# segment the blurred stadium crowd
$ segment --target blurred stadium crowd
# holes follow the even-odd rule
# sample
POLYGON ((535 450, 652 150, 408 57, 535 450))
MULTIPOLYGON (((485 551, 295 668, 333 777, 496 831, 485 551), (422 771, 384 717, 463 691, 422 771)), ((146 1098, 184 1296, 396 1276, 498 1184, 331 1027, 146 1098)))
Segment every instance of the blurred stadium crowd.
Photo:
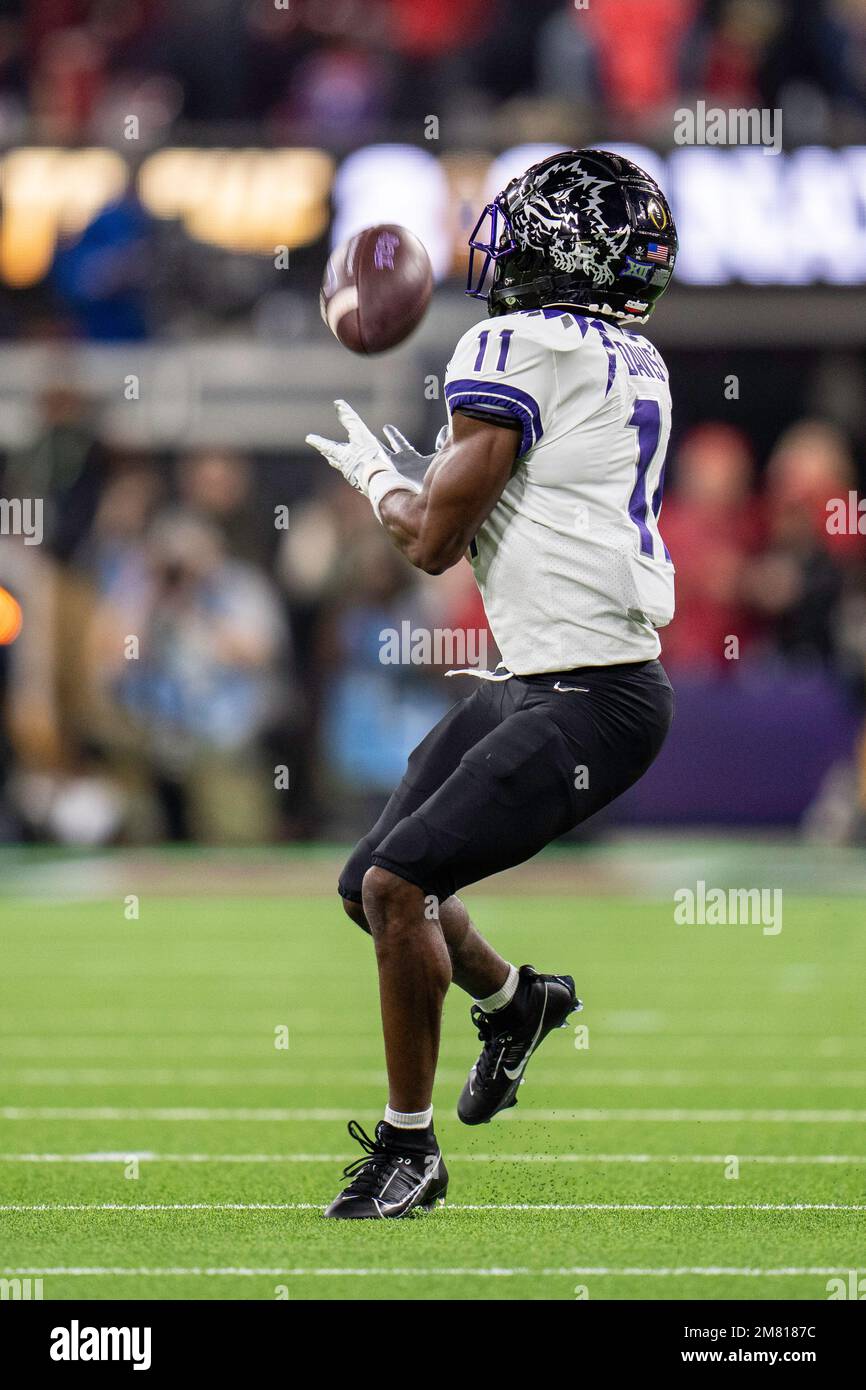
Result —
POLYGON ((682 96, 695 93, 723 105, 782 106, 797 141, 861 136, 866 118, 866 7, 861 0, 591 0, 313 0, 3 0, 0 10, 0 137, 83 142, 109 138, 117 129, 117 112, 148 110, 151 126, 254 123, 271 141, 295 141, 311 130, 318 141, 355 144, 379 132, 383 125, 447 110, 450 124, 464 120, 477 140, 487 119, 508 129, 508 138, 550 106, 558 123, 613 118, 622 137, 647 137, 682 96))
MULTIPOLYGON (((2 498, 45 498, 44 542, 0 538, 0 586, 27 599, 21 636, 0 648, 0 841, 27 839, 89 844, 168 840, 240 844, 327 836, 349 838, 371 818, 402 772, 406 753, 472 678, 443 681, 444 664, 382 664, 385 630, 485 631, 483 612, 466 563, 434 581, 412 570, 393 551, 366 504, 309 458, 213 450, 135 453, 106 441, 90 401, 55 381, 44 389, 38 433, 0 460, 2 498), (290 526, 275 527, 273 501, 284 499, 289 472, 290 526)), ((203 0, 0 0, 0 143, 114 144, 125 111, 141 112, 147 141, 298 143, 310 138, 338 153, 369 139, 415 139, 427 113, 446 110, 453 140, 469 132, 475 145, 547 138, 580 144, 601 134, 670 144, 672 108, 686 99, 783 108, 787 140, 866 140, 866 0, 589 0, 588 8, 555 0, 203 0)), ((662 642, 673 680, 734 684, 745 670, 772 672, 778 686, 806 670, 837 688, 861 718, 866 673, 866 539, 857 531, 828 528, 827 503, 862 485, 863 422, 823 409, 820 391, 792 399, 769 422, 703 405, 682 363, 673 372, 675 417, 680 409, 661 526, 678 571, 678 613, 662 642)), ((210 277, 191 269, 212 254, 154 223, 129 193, 58 250, 46 279, 27 293, 0 286, 0 336, 28 343, 74 339, 136 341, 172 332, 196 297, 245 312, 240 331, 255 332, 255 297, 234 289, 225 256, 210 277)), ((866 773, 855 754, 828 790, 822 832, 840 838, 863 833, 866 773)), ((312 307, 327 248, 323 240, 299 255, 300 282, 312 307)))
MULTIPOLYGON (((577 0, 246 0, 0 0, 0 146, 92 147, 121 154, 132 175, 128 189, 57 247, 50 273, 37 286, 0 288, 0 338, 70 335, 104 341, 249 324, 267 332, 271 293, 280 279, 266 257, 231 255, 189 237, 182 221, 153 216, 135 190, 136 166, 156 147, 315 147, 340 157, 371 142, 414 142, 436 152, 493 149, 544 140, 574 146, 616 140, 670 147, 676 110, 701 98, 708 106, 781 109, 787 146, 866 143, 866 0, 577 0), (431 113, 441 121, 433 144, 422 131, 431 113), (135 137, 125 129, 130 113, 136 113, 135 137)), ((292 252, 292 290, 314 290, 322 258, 303 241, 292 252)), ((306 320, 297 294, 279 320, 279 332, 297 333, 306 320)), ((16 235, 0 258, 21 259, 16 235)), ((35 164, 29 178, 45 177, 35 164)))
MULTIPOLYGON (((466 634, 465 650, 478 651, 486 623, 467 564, 433 580, 404 564, 359 496, 320 472, 291 508, 288 530, 275 528, 259 460, 213 449, 171 459, 111 453, 91 430, 84 401, 57 389, 45 399, 43 431, 32 447, 6 459, 3 496, 50 496, 42 546, 4 538, 0 552, 0 585, 27 594, 27 620, 16 643, 0 647, 6 750, 0 821, 4 838, 41 837, 76 842, 179 840, 238 843, 352 833, 380 804, 401 774, 406 754, 472 678, 444 681, 442 664, 383 664, 383 633, 440 630, 466 634)), ((743 667, 769 669, 782 678, 820 669, 861 703, 866 669, 866 568, 863 536, 828 531, 827 498, 846 498, 857 476, 845 438, 825 421, 801 419, 778 439, 759 482, 749 441, 728 423, 704 423, 681 438, 661 522, 678 571, 678 613, 662 639, 671 677, 735 682, 743 667)), ((450 664, 464 664, 458 638, 450 664)), ((485 656, 492 666, 498 657, 491 640, 485 656)))

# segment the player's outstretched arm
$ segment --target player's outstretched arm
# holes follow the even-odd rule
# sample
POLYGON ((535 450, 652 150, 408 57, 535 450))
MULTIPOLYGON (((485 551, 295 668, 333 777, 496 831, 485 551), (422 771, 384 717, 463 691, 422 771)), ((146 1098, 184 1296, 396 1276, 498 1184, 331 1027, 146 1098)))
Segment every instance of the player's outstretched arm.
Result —
POLYGON ((455 412, 450 437, 432 461, 419 494, 395 489, 381 500, 380 519, 395 545, 414 566, 430 574, 439 574, 457 563, 497 502, 512 474, 520 440, 519 432, 455 412))

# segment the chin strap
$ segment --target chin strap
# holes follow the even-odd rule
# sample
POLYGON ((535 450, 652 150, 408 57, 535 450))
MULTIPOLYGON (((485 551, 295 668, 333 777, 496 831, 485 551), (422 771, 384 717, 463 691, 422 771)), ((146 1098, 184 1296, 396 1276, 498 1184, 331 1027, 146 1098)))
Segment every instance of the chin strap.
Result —
POLYGON ((539 308, 554 306, 584 315, 589 314, 608 317, 619 326, 645 323, 649 316, 623 316, 615 311, 597 306, 575 303, 573 299, 575 292, 572 276, 565 274, 538 277, 534 280, 512 288, 497 286, 491 290, 488 299, 489 307, 493 310, 505 312, 513 311, 507 301, 516 300, 521 308, 521 301, 530 299, 534 302, 524 307, 539 308))
POLYGON ((489 297, 491 305, 505 307, 504 300, 515 300, 519 302, 531 298, 543 303, 544 299, 554 297, 558 292, 575 291, 572 277, 566 274, 541 276, 531 281, 512 287, 494 286, 489 297))

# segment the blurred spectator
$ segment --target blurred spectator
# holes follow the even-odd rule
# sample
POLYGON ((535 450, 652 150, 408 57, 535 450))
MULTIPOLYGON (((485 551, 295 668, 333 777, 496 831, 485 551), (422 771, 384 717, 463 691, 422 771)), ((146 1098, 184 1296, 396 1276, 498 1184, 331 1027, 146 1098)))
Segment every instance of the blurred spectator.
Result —
POLYGON ((353 143, 363 138, 373 138, 391 106, 393 61, 388 54, 391 38, 387 23, 387 0, 339 0, 301 0, 286 9, 252 9, 247 18, 249 83, 246 101, 250 109, 265 119, 274 135, 285 139, 293 130, 319 142, 353 143))
POLYGON ((26 76, 24 41, 24 28, 20 0, 7 0, 0 8, 0 138, 7 139, 17 134, 25 116, 26 76))
POLYGON ((409 753, 459 693, 446 691, 431 665, 383 664, 383 645, 389 632, 401 633, 404 622, 412 629, 428 627, 415 579, 376 523, 364 530, 343 558, 340 589, 324 630, 323 658, 328 675, 325 689, 320 751, 333 783, 328 802, 342 816, 357 810, 359 801, 375 813, 401 777, 409 753))
POLYGON ((14 596, 25 610, 25 619, 16 640, 3 650, 4 700, 3 709, 3 731, 19 769, 44 769, 58 767, 63 756, 55 676, 56 597, 54 568, 40 547, 32 547, 13 537, 4 537, 0 551, 0 584, 14 596))
POLYGON ((396 48, 411 60, 439 57, 461 46, 473 43, 481 37, 492 21, 500 29, 508 30, 509 6, 486 0, 429 0, 421 6, 413 0, 387 0, 392 26, 392 37, 396 48))
POLYGON ((106 205, 76 238, 58 245, 51 273, 52 281, 58 297, 69 313, 74 330, 79 336, 96 341, 141 341, 149 335, 147 286, 152 273, 152 220, 133 193, 129 190, 123 197, 106 205))
POLYGON ((676 457, 675 478, 661 514, 661 529, 677 571, 677 611, 672 623, 663 634, 664 662, 672 668, 726 667, 726 638, 737 637, 740 652, 748 645, 753 630, 741 587, 747 559, 755 551, 760 535, 760 519, 752 492, 754 464, 748 442, 738 430, 724 424, 707 424, 694 429, 684 440, 676 457))
POLYGON ((309 53, 298 66, 291 88, 271 113, 270 124, 279 130, 296 123, 303 129, 316 130, 317 138, 326 142, 370 138, 386 114, 389 72, 383 60, 356 39, 349 41, 335 39, 309 53))
POLYGON ((803 420, 789 427, 779 438, 768 463, 766 481, 769 500, 779 513, 779 525, 788 531, 813 532, 820 543, 840 556, 862 554, 862 542, 857 532, 831 531, 827 525, 827 504, 832 499, 846 496, 856 482, 856 473, 848 442, 840 430, 831 423, 818 420, 803 420))
POLYGON ((820 31, 821 45, 820 49, 821 71, 827 89, 834 99, 861 116, 866 110, 866 3, 862 0, 828 0, 820 31))
POLYGON ((274 527, 264 527, 253 506, 252 473, 249 461, 241 455, 219 450, 208 450, 181 459, 178 471, 179 500, 185 509, 209 521, 219 528, 224 545, 233 557, 260 563, 270 560, 270 545, 274 527))
POLYGON ((683 53, 683 69, 691 88, 701 93, 709 103, 733 106, 749 106, 760 104, 763 95, 762 81, 772 44, 782 34, 785 17, 784 0, 722 0, 721 4, 705 6, 705 14, 697 24, 683 53))
POLYGON ((129 468, 118 465, 118 475, 106 487, 95 516, 92 529, 75 554, 76 563, 88 575, 100 596, 109 593, 130 570, 137 569, 143 577, 146 566, 145 535, 155 509, 162 498, 164 490, 162 481, 155 469, 143 463, 133 463, 129 468))
POLYGON ((305 776, 312 797, 333 807, 336 798, 322 796, 321 778, 309 761, 313 752, 344 795, 366 806, 367 791, 374 795, 367 809, 376 813, 379 799, 388 789, 388 775, 426 730, 421 726, 467 690, 465 684, 441 679, 446 665, 495 664, 499 657, 488 630, 481 599, 468 564, 461 563, 434 580, 410 568, 392 549, 362 498, 333 478, 324 479, 317 494, 292 510, 292 524, 282 541, 277 567, 289 598, 299 660, 309 698, 305 776), (383 664, 384 632, 401 630, 405 622, 411 630, 452 632, 455 659, 442 665, 383 664))
POLYGON ((167 7, 169 30, 167 44, 174 70, 184 90, 183 116, 189 121, 207 121, 230 122, 243 118, 246 86, 245 70, 246 38, 245 7, 236 0, 184 0, 183 4, 167 7))
POLYGON ((539 88, 545 97, 583 103, 587 107, 591 101, 601 102, 602 96, 597 59, 598 55, 593 33, 587 25, 581 22, 585 15, 577 13, 571 2, 560 6, 538 30, 536 46, 539 88))
POLYGON ((610 112, 633 118, 672 108, 679 93, 678 62, 682 37, 695 12, 696 0, 592 0, 585 11, 574 9, 574 23, 586 26, 594 42, 602 96, 610 112))
POLYGON ((15 815, 21 837, 56 840, 62 843, 104 843, 114 838, 120 828, 121 802, 118 790, 94 763, 86 742, 88 678, 86 633, 92 606, 90 589, 75 572, 54 562, 43 550, 6 538, 0 551, 0 582, 20 598, 25 617, 19 635, 10 648, 3 651, 5 732, 13 757, 7 788, 7 814, 15 815))
MULTIPOLYGON (((561 0, 537 0, 530 6, 519 0, 500 0, 492 6, 475 1, 463 7, 463 15, 452 30, 455 35, 447 63, 439 62, 438 70, 443 81, 438 90, 438 107, 455 105, 451 92, 455 85, 471 90, 480 88, 492 103, 509 103, 511 98, 536 93, 538 86, 537 44, 539 32, 550 15, 561 7, 561 0)), ((418 16, 416 27, 423 23, 421 16, 425 11, 443 21, 446 11, 456 8, 451 0, 429 9, 411 5, 411 0, 404 0, 404 7, 413 9, 418 16)), ((473 99, 470 108, 477 119, 479 103, 473 99)))
POLYGON ((819 421, 802 421, 786 430, 777 443, 768 464, 765 497, 768 535, 766 550, 748 569, 747 588, 752 607, 768 622, 771 641, 777 650, 790 660, 832 662, 835 652, 835 615, 842 595, 845 555, 863 548, 859 536, 832 537, 827 530, 827 501, 846 496, 856 479, 847 444, 833 425, 819 421))
POLYGON ((72 386, 51 384, 43 391, 40 401, 41 420, 33 444, 9 455, 2 477, 3 496, 39 499, 43 501, 43 529, 45 542, 55 556, 63 560, 69 557, 87 533, 94 517, 105 476, 106 460, 104 446, 96 439, 87 401, 72 386))
POLYGON ((195 517, 176 510, 157 519, 148 535, 144 569, 135 554, 110 586, 95 629, 95 652, 105 718, 96 720, 93 731, 105 737, 107 757, 132 793, 154 793, 159 803, 161 828, 171 839, 195 838, 217 843, 269 840, 276 834, 274 775, 262 756, 262 739, 279 712, 277 673, 286 656, 286 634, 273 588, 258 570, 227 557, 217 528, 195 517))
POLYGON ((72 142, 86 137, 89 121, 106 79, 102 46, 92 28, 86 24, 71 25, 54 29, 45 34, 37 49, 31 85, 32 115, 41 138, 48 142, 72 142))

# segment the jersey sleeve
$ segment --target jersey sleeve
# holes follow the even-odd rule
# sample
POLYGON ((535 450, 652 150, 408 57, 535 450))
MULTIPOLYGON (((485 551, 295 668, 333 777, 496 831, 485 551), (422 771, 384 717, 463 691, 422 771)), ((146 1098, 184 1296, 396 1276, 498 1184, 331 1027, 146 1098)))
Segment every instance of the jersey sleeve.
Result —
POLYGON ((445 394, 449 415, 462 408, 500 423, 518 426, 521 436, 518 457, 522 456, 541 441, 556 404, 556 375, 553 351, 521 331, 521 325, 501 326, 494 319, 469 331, 459 342, 446 371, 445 394))

